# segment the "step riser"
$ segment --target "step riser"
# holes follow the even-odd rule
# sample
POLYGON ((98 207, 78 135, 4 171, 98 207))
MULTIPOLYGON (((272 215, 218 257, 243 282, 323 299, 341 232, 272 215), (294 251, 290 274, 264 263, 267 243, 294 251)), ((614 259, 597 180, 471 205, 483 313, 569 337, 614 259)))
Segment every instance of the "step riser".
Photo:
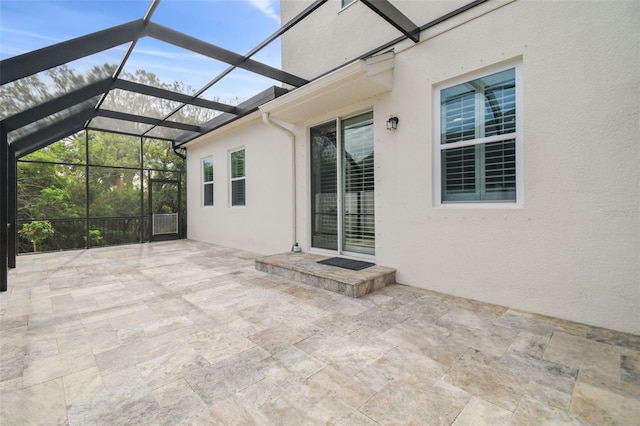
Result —
POLYGON ((372 279, 363 280, 354 284, 350 283, 341 282, 335 279, 329 278, 283 266, 270 264, 256 259, 255 266, 257 270, 275 275, 310 286, 330 291, 354 298, 358 298, 391 284, 395 283, 395 270, 378 276, 372 279))

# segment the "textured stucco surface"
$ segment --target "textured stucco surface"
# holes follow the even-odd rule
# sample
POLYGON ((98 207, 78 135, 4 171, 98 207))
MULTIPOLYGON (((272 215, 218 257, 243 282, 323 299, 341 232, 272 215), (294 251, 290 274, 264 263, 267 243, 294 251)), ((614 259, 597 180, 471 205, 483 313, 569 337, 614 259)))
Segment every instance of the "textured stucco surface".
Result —
POLYGON ((258 115, 256 119, 241 127, 215 136, 205 137, 204 141, 188 148, 187 170, 188 212, 188 232, 190 238, 241 249, 252 250, 263 253, 273 253, 291 250, 292 231, 291 220, 291 144, 288 137, 278 131, 262 125, 258 115), (239 148, 244 148, 246 157, 246 207, 231 207, 229 177, 229 153, 239 148), (212 155, 214 166, 214 207, 202 207, 201 160, 212 155))
MULTIPOLYGON (((395 268, 401 283, 640 335, 640 75, 640 4, 636 2, 490 2, 422 33, 421 44, 404 42, 396 47, 393 88, 388 94, 333 109, 296 123, 298 240, 304 250, 309 250, 308 153, 308 128, 312 125, 365 110, 374 110, 376 182, 376 263, 395 268), (434 197, 433 153, 434 91, 440 84, 505 63, 522 63, 523 204, 516 206, 439 206, 434 197), (384 123, 391 114, 401 117, 396 132, 385 131, 384 123)), ((287 250, 290 239, 290 139, 256 121, 240 130, 214 137, 218 142, 198 144, 189 150, 189 231, 192 238, 269 253, 287 250), (207 149, 221 152, 242 143, 257 150, 246 157, 265 164, 248 166, 251 190, 265 197, 240 216, 231 209, 214 216, 198 212, 194 205, 194 170, 207 149)), ((369 37, 358 37, 350 17, 364 6, 357 4, 340 12, 329 3, 320 15, 301 24, 283 40, 283 63, 288 71, 309 77, 344 61, 355 51, 364 52, 398 35, 375 16, 367 30, 369 37), (334 39, 353 34, 346 46, 336 44, 334 39)), ((310 2, 283 2, 283 17, 293 14, 310 2)), ((416 7, 417 2, 393 2, 402 7, 416 7)))

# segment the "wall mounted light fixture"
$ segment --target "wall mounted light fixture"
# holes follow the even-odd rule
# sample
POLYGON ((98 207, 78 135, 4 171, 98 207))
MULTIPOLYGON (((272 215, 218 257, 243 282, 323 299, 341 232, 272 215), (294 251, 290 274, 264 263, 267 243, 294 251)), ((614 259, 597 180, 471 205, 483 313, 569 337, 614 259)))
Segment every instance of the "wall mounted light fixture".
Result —
POLYGON ((393 130, 397 129, 397 126, 399 121, 398 117, 394 116, 390 116, 390 117, 387 121, 387 130, 393 130))

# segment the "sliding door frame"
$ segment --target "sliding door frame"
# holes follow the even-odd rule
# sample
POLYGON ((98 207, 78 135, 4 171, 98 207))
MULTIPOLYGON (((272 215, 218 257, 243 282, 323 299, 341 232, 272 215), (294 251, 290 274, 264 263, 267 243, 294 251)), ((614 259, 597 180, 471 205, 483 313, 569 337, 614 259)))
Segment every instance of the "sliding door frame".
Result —
POLYGON ((308 238, 310 252, 314 253, 358 259, 375 260, 375 246, 374 249, 374 254, 370 254, 348 251, 344 251, 344 195, 345 191, 344 184, 345 179, 343 165, 343 160, 344 146, 342 125, 344 121, 364 114, 371 113, 373 118, 373 109, 366 109, 347 115, 341 116, 328 120, 323 121, 309 126, 307 134, 308 167, 309 172, 307 206, 309 214, 308 238), (313 170, 313 160, 312 138, 311 133, 312 129, 330 123, 334 123, 336 135, 336 165, 337 181, 336 185, 337 231, 337 250, 313 247, 313 232, 314 226, 312 222, 316 220, 313 208, 312 196, 314 197, 312 182, 313 170))

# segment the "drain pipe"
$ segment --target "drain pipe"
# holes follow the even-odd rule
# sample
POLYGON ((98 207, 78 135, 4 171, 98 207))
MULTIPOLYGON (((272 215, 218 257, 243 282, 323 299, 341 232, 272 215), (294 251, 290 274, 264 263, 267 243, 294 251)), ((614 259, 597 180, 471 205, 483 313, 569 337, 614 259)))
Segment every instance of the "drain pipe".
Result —
POLYGON ((297 205, 296 186, 296 141, 295 134, 288 128, 276 122, 271 120, 268 112, 262 112, 262 118, 264 123, 268 126, 273 127, 285 133, 290 137, 292 150, 291 148, 292 155, 291 159, 292 169, 292 247, 291 251, 300 253, 301 249, 297 242, 297 236, 296 225, 297 221, 296 218, 297 212, 296 203, 297 205))

